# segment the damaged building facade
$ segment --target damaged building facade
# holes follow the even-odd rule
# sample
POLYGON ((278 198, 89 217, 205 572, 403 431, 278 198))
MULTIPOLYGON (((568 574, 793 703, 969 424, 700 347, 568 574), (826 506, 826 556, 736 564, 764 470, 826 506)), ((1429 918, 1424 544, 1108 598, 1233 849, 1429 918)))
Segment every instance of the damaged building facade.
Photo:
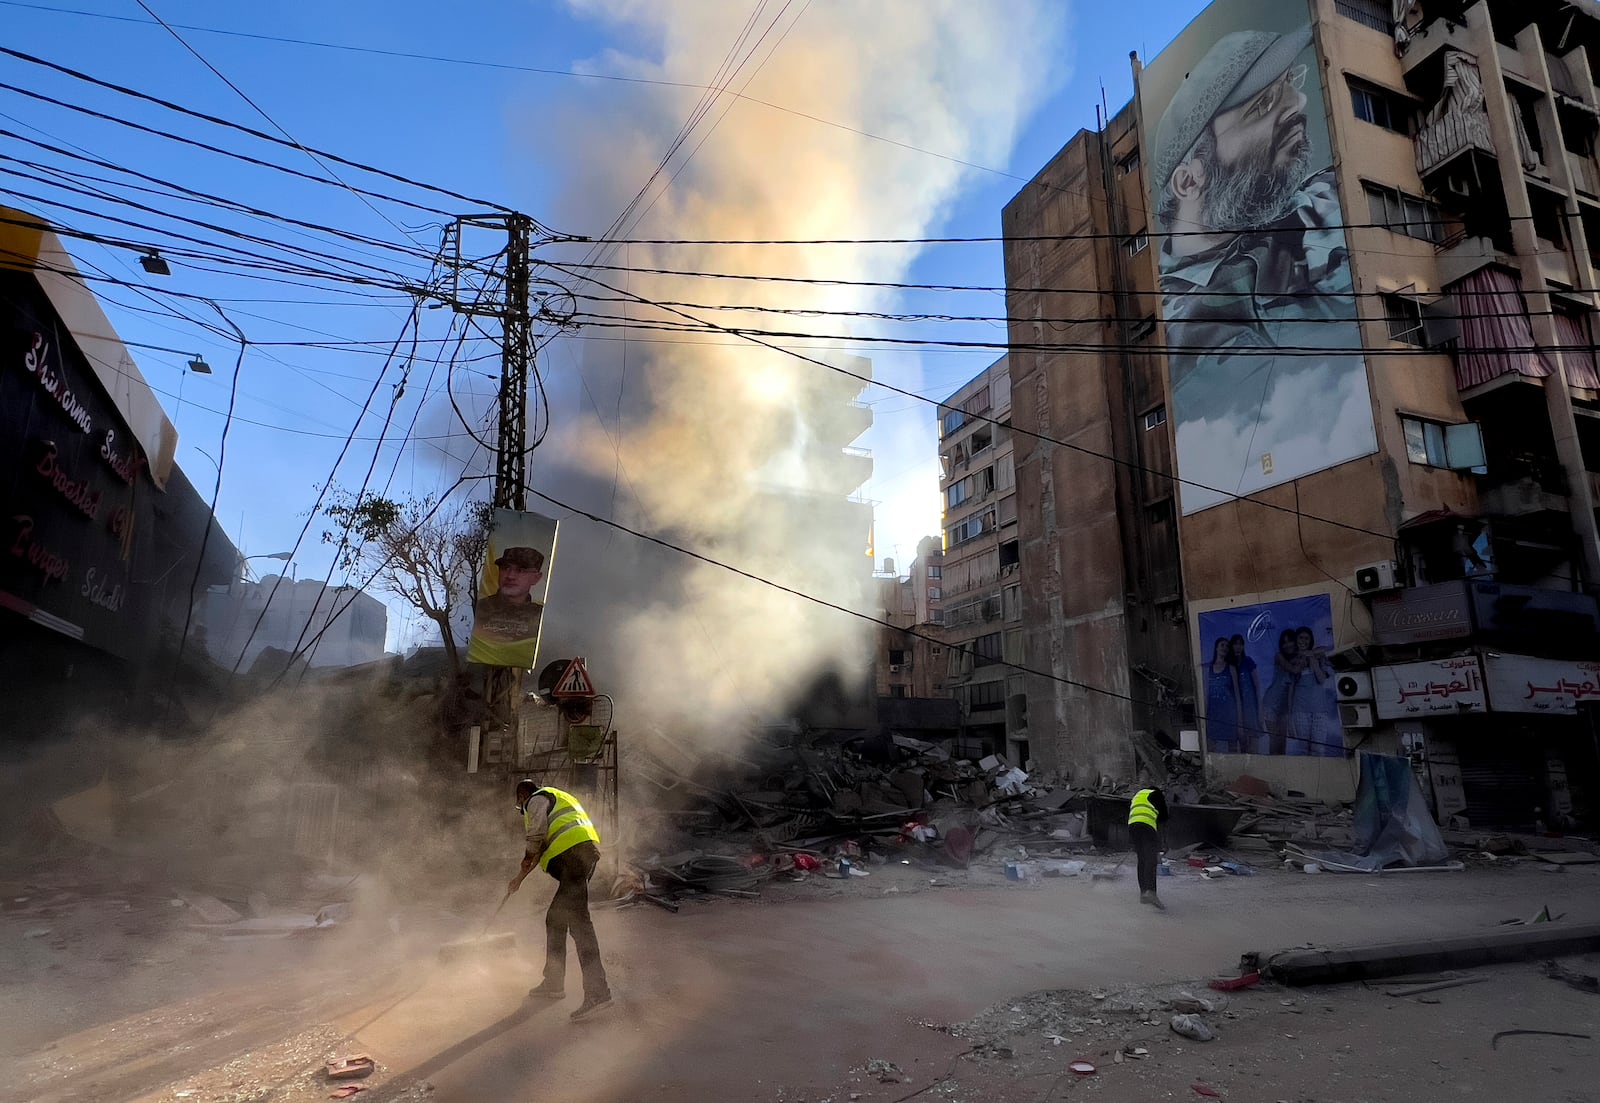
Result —
POLYGON ((1022 663, 1020 548, 1018 540, 1018 496, 1010 425, 1013 388, 1008 357, 1003 356, 945 400, 938 409, 944 530, 939 599, 946 649, 946 691, 960 703, 962 719, 960 755, 978 758, 997 753, 1020 765, 1031 759, 1024 679, 1012 665, 1022 663))
POLYGON ((232 578, 239 553, 213 518, 208 505, 173 461, 177 433, 54 232, 32 216, 0 206, 0 526, 0 661, 7 673, 0 690, 8 714, 19 720, 7 734, 17 742, 59 736, 68 724, 93 711, 140 718, 181 685, 176 648, 187 623, 192 633, 183 663, 187 671, 206 660, 200 617, 190 617, 190 596, 232 578))
POLYGON ((1027 503, 1020 522, 1028 664, 1036 757, 1083 780, 1133 770, 1125 732, 1202 733, 1208 773, 1221 781, 1245 772, 1314 796, 1347 800, 1355 789, 1357 748, 1409 754, 1440 821, 1456 815, 1477 826, 1551 826, 1594 814, 1600 795, 1592 705, 1600 699, 1600 551, 1594 503, 1600 484, 1600 373, 1594 327, 1600 264, 1600 88, 1600 5, 1549 0, 1390 3, 1386 0, 1217 0, 1148 65, 1133 57, 1136 97, 1094 132, 1080 132, 1005 209, 1018 488, 1027 503))

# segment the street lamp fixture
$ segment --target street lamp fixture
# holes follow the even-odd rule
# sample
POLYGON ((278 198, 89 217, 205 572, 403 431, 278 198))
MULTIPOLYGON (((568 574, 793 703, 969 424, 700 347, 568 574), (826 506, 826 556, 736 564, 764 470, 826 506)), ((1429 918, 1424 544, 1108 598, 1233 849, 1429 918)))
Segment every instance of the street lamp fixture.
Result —
POLYGON ((144 255, 140 257, 140 264, 147 273, 159 276, 170 276, 171 272, 169 265, 157 250, 151 249, 144 255))
POLYGON ((208 375, 212 374, 212 369, 200 354, 196 354, 195 357, 187 362, 187 366, 190 371, 197 374, 204 374, 208 375))

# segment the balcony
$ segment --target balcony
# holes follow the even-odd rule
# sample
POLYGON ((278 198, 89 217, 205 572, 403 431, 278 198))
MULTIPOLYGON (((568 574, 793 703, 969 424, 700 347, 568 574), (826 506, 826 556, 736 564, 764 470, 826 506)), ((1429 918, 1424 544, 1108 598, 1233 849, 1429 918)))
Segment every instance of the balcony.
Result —
POLYGON ((1490 516, 1516 517, 1545 512, 1567 512, 1570 488, 1564 468, 1552 457, 1520 456, 1494 465, 1489 476, 1479 478, 1479 497, 1483 513, 1490 516))

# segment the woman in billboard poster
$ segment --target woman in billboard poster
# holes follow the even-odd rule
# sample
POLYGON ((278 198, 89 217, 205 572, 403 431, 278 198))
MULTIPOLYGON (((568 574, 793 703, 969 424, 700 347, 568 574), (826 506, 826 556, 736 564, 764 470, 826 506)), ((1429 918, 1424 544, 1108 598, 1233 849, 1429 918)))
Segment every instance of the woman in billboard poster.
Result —
POLYGON ((1239 744, 1240 694, 1239 670, 1232 660, 1231 647, 1228 638, 1219 636, 1214 642, 1212 659, 1207 667, 1206 690, 1206 716, 1208 737, 1211 751, 1218 753, 1240 753, 1244 748, 1239 744))
POLYGON ((1304 667, 1295 687, 1292 710, 1293 736, 1288 746, 1288 753, 1325 756, 1342 753, 1343 747, 1342 727, 1339 722, 1333 671, 1324 648, 1317 646, 1311 627, 1302 626, 1295 631, 1297 653, 1304 667))
POLYGON ((1229 639, 1230 661, 1235 669, 1239 700, 1238 729, 1237 747, 1241 753, 1249 752, 1262 733, 1259 680, 1257 676, 1257 663, 1247 654, 1247 643, 1243 634, 1235 634, 1229 639))
POLYGON ((1278 647, 1274 657, 1274 672, 1263 701, 1262 709, 1263 731, 1257 742, 1256 753, 1281 755, 1286 753, 1288 741, 1293 731, 1295 691, 1301 675, 1306 670, 1306 659, 1300 655, 1296 631, 1284 628, 1279 634, 1278 647))

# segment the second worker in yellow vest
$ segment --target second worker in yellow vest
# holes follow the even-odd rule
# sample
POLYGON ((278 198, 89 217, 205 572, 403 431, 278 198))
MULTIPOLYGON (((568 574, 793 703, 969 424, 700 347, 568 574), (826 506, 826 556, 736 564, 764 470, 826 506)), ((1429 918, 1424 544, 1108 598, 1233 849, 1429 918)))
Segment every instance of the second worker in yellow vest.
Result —
POLYGON ((570 1018, 583 1020, 612 1007, 612 999, 588 905, 588 884, 599 861, 599 834, 579 800, 564 791, 526 779, 518 783, 516 791, 517 806, 525 825, 525 852, 518 876, 510 882, 509 891, 514 893, 536 865, 559 882, 546 915, 547 948, 543 982, 528 993, 531 998, 562 999, 565 995, 566 940, 570 932, 578 953, 585 994, 584 1001, 570 1018))
POLYGON ((1130 802, 1128 820, 1130 840, 1136 853, 1140 902, 1165 910, 1157 892, 1157 871, 1160 849, 1158 828, 1167 819, 1168 811, 1165 796, 1159 788, 1147 788, 1138 790, 1130 802))

